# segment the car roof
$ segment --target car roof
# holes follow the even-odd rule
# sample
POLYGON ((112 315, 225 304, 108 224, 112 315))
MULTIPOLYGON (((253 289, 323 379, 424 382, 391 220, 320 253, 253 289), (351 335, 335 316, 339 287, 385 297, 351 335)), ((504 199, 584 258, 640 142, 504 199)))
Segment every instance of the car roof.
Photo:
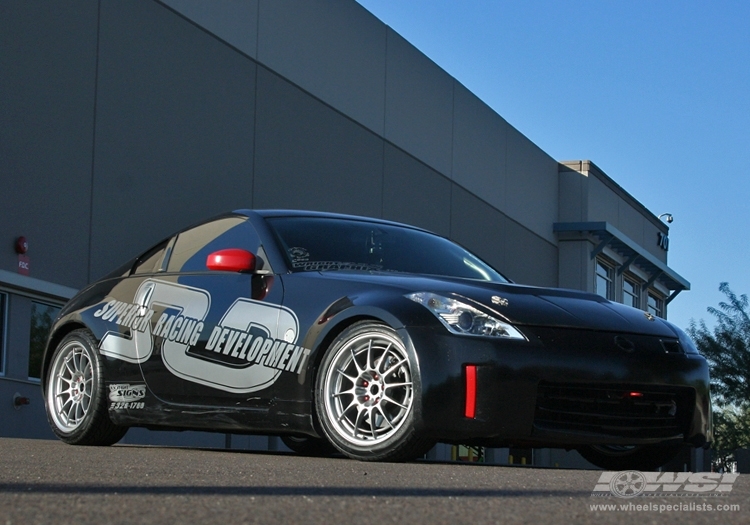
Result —
POLYGON ((254 214, 263 218, 284 217, 297 217, 326 218, 352 220, 371 222, 423 231, 429 233, 435 233, 413 225, 371 217, 308 210, 266 209, 257 210, 253 209, 237 209, 233 213, 249 216, 254 214))

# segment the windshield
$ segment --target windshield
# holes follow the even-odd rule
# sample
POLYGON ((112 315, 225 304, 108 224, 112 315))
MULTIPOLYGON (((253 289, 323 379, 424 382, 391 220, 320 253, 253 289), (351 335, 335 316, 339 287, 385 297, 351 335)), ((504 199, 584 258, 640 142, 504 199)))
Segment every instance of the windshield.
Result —
POLYGON ((277 236, 293 272, 342 270, 400 272, 456 277, 498 282, 509 282, 502 275, 465 249, 442 237, 419 230, 361 220, 311 217, 277 217, 266 219, 277 236))

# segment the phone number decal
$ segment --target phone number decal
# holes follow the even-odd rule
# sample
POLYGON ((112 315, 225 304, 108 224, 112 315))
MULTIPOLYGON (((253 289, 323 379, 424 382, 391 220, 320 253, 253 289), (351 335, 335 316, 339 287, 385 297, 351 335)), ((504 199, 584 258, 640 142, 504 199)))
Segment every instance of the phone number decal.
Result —
POLYGON ((146 406, 144 402, 114 402, 109 405, 109 410, 121 410, 138 409, 142 409, 146 406))

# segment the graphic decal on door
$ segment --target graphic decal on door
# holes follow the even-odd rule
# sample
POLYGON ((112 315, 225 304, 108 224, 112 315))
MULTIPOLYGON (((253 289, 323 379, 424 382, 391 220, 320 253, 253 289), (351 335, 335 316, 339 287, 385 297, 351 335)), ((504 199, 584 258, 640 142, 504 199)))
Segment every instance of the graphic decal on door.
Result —
POLYGON ((222 386, 216 387, 235 392, 249 392, 262 389, 273 383, 283 371, 298 373, 304 368, 310 350, 295 344, 299 329, 297 317, 292 311, 283 307, 245 299, 238 299, 225 313, 218 325, 213 328, 203 351, 199 354, 206 362, 200 363, 194 359, 193 363, 202 370, 208 366, 216 368, 216 377, 221 376, 222 386))
POLYGON ((204 322, 210 308, 210 294, 204 290, 163 281, 148 279, 141 284, 135 294, 134 304, 112 299, 94 312, 94 316, 129 330, 129 334, 118 331, 108 331, 102 339, 100 345, 101 354, 134 363, 143 363, 151 356, 154 346, 154 337, 159 337, 165 340, 165 347, 184 349, 197 343, 204 327, 204 322), (155 310, 162 306, 164 310, 154 323, 155 310))
POLYGON ((161 356, 166 368, 175 375, 189 381, 234 393, 248 393, 266 388, 274 383, 283 371, 298 374, 304 369, 311 350, 296 344, 299 333, 298 320, 294 312, 285 307, 242 298, 235 301, 225 312, 204 343, 200 341, 211 304, 211 296, 206 290, 148 278, 141 284, 132 303, 110 300, 97 308, 93 316, 118 326, 117 330, 108 331, 100 342, 100 353, 132 363, 143 363, 150 358, 156 345, 161 344, 161 356))

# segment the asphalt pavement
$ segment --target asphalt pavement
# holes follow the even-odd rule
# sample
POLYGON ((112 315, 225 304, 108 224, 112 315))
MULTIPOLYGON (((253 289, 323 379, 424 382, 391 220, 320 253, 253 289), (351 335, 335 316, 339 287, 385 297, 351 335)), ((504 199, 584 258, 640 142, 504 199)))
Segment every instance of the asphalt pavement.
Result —
POLYGON ((341 458, 315 458, 283 453, 120 445, 111 447, 73 447, 57 441, 0 438, 0 525, 55 524, 144 524, 159 523, 240 525, 245 524, 430 524, 559 523, 580 524, 639 523, 750 524, 750 475, 724 479, 722 493, 713 491, 710 478, 702 485, 674 485, 669 493, 659 487, 651 493, 626 498, 610 492, 591 493, 602 486, 602 471, 571 470, 419 461, 405 464, 359 462, 341 458))

